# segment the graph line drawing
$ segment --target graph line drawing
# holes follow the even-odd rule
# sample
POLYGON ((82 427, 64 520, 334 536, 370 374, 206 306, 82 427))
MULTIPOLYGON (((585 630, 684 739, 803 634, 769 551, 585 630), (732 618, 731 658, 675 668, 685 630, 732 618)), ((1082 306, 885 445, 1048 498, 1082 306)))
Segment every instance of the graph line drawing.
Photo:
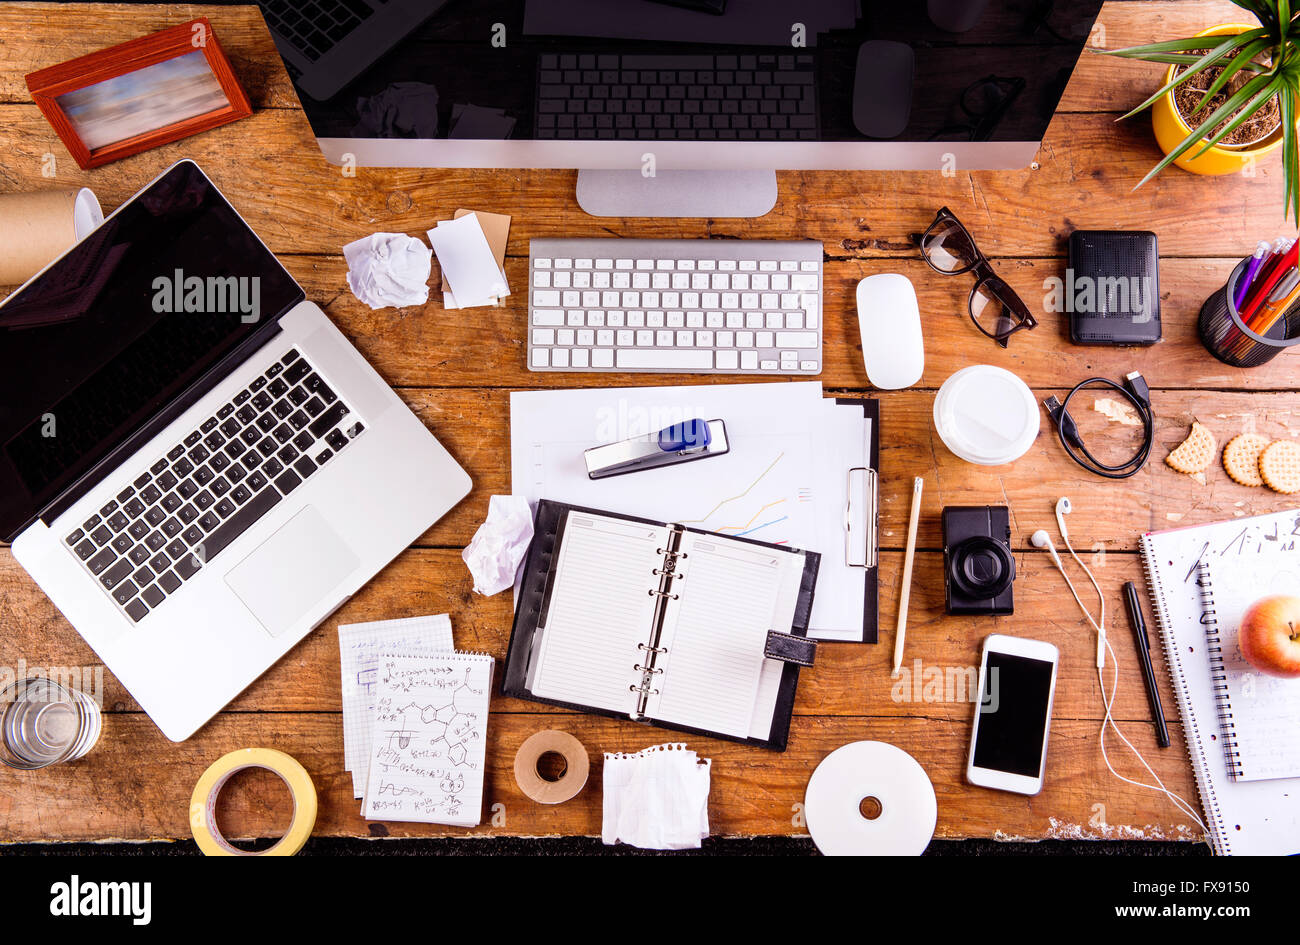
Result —
POLYGON ((681 524, 699 524, 705 522, 724 507, 746 497, 761 483, 784 456, 782 451, 772 462, 744 491, 737 495, 720 501, 704 516, 695 520, 682 519, 681 524))
POLYGON ((718 532, 737 531, 743 534, 745 529, 750 528, 757 519, 767 510, 786 501, 784 497, 763 506, 753 515, 749 521, 740 525, 719 527, 713 530, 718 532))
POLYGON ((781 517, 758 526, 737 533, 737 537, 744 536, 787 520, 789 516, 781 516, 781 517))

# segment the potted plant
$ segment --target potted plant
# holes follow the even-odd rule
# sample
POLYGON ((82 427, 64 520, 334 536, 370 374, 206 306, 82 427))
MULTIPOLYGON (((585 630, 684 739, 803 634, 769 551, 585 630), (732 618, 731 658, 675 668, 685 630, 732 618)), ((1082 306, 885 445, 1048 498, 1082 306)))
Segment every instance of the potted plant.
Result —
POLYGON ((1245 163, 1282 148, 1286 208, 1300 220, 1300 195, 1296 124, 1300 82, 1300 13, 1292 13, 1290 0, 1232 0, 1257 18, 1259 25, 1224 24, 1190 37, 1102 52, 1108 55, 1169 64, 1163 87, 1124 118, 1151 107, 1155 134, 1166 157, 1140 182, 1139 187, 1172 163, 1199 174, 1225 174, 1240 171, 1245 163))

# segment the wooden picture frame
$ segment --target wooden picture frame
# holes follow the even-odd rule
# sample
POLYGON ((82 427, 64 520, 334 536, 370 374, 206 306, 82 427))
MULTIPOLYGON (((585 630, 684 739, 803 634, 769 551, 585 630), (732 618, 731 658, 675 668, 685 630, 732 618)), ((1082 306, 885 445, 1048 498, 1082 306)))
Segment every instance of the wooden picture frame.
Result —
POLYGON ((205 16, 25 76, 32 97, 82 170, 94 168, 252 115, 252 107, 205 16))

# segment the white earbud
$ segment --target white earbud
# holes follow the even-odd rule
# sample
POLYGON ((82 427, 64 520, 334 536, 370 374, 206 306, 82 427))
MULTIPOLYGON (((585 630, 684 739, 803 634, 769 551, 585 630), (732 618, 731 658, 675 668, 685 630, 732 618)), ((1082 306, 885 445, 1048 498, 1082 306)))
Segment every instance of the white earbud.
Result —
POLYGON ((1065 516, 1069 515, 1072 510, 1072 506, 1068 497, 1061 497, 1058 501, 1055 507, 1055 513, 1058 527, 1064 540, 1068 543, 1069 539, 1068 529, 1065 523, 1065 516))
MULTIPOLYGON (((1045 550, 1049 553, 1053 561, 1058 568, 1065 575, 1064 567, 1054 546, 1048 534, 1045 530, 1040 529, 1032 534, 1030 540, 1032 545, 1037 548, 1045 550)), ((1066 577, 1068 583, 1068 575, 1066 577)))

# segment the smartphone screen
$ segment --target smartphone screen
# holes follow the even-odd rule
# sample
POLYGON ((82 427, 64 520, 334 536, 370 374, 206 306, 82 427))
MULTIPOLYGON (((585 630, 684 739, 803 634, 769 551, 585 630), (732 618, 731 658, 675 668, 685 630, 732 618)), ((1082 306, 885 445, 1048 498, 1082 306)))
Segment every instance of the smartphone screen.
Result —
POLYGON ((973 761, 975 766, 1033 778, 1039 777, 1050 702, 1054 666, 1052 662, 989 650, 979 713, 973 761))

